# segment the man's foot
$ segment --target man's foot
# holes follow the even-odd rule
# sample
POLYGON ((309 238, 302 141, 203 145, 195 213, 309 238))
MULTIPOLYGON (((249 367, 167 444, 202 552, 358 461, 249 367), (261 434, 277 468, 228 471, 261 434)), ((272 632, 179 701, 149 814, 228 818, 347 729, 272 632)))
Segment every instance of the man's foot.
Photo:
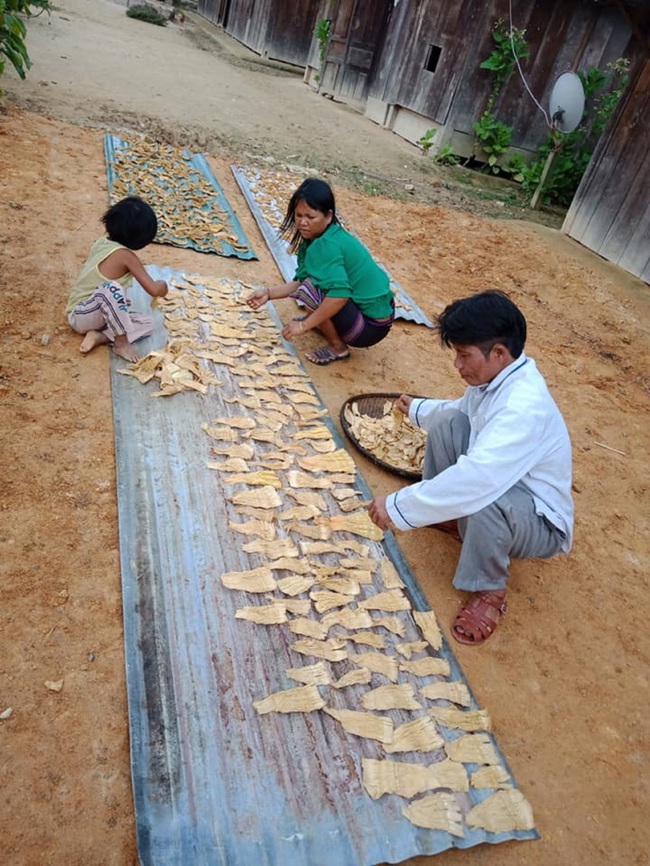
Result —
POLYGON ((80 351, 83 355, 88 353, 98 346, 103 345, 109 342, 108 337, 103 332, 92 330, 86 333, 80 346, 80 351))
POLYGON ((113 350, 116 355, 132 363, 139 360, 140 356, 136 349, 130 344, 125 336, 122 335, 115 338, 113 345, 113 350))
POLYGON ((496 628, 501 616, 507 612, 506 590, 496 592, 482 591, 472 593, 467 601, 457 616, 451 631, 453 636, 458 642, 468 645, 477 645, 482 643, 492 635, 496 628))
POLYGON ((306 353, 305 357, 311 362, 318 365, 326 365, 336 361, 349 359, 350 353, 347 348, 340 350, 334 349, 328 345, 324 345, 315 350, 306 353))

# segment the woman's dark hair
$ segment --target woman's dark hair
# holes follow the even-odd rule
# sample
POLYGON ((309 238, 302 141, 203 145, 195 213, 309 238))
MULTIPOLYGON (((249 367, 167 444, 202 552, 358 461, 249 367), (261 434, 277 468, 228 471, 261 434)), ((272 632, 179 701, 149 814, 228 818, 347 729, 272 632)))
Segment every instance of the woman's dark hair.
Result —
POLYGON ((487 356, 496 343, 504 344, 514 359, 520 357, 525 344, 527 329, 525 318, 519 309, 506 294, 498 290, 487 290, 475 295, 454 301, 446 307, 437 318, 436 325, 442 344, 448 347, 460 345, 476 345, 487 356))
POLYGON ((157 232, 157 218, 154 211, 147 203, 137 196, 130 196, 121 200, 108 209, 102 218, 109 238, 114 241, 132 250, 137 250, 141 249, 153 241, 157 232))
POLYGON ((338 223, 334 193, 328 183, 318 178, 311 177, 304 180, 294 192, 289 202, 285 216, 279 230, 281 236, 290 236, 290 247, 292 251, 296 250, 303 239, 295 226, 295 212, 299 202, 304 200, 310 208, 319 211, 326 215, 332 212, 332 223, 338 223))

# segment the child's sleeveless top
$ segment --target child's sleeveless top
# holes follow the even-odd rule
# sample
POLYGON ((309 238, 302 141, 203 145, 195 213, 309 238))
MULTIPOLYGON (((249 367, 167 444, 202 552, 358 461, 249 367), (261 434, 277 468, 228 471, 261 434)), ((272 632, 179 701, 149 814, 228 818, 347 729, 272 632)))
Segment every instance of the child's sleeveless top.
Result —
MULTIPOLYGON (((66 308, 66 313, 70 312, 79 304, 88 299, 99 285, 106 282, 106 278, 100 273, 98 266, 114 251, 120 249, 127 249, 122 245, 102 235, 93 245, 86 261, 81 270, 79 275, 72 288, 66 308)), ((128 273, 116 281, 124 290, 130 285, 133 279, 132 274, 128 273)))

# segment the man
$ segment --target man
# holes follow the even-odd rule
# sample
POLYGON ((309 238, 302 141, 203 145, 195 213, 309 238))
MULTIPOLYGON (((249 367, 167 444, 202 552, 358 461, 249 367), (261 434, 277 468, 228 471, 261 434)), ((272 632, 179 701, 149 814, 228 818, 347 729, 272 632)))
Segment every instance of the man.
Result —
POLYGON ((453 585, 471 594, 452 626, 452 636, 461 643, 477 645, 493 634, 501 615, 507 611, 506 590, 510 558, 549 557, 572 548, 573 506, 571 495, 571 447, 566 425, 533 360, 525 356, 526 320, 515 304, 502 292, 490 290, 449 304, 436 321, 442 344, 455 350, 455 366, 469 387, 459 400, 418 399, 402 395, 396 405, 428 434, 422 480, 386 497, 376 497, 368 507, 372 520, 384 530, 391 521, 401 531, 434 524, 445 530, 455 520, 462 547, 453 585))

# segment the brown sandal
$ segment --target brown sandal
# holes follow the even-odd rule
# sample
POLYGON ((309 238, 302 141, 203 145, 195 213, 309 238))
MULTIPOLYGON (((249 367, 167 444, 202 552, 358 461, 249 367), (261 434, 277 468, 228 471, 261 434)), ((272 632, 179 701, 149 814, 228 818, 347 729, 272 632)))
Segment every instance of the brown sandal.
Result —
POLYGON ((500 617, 506 613, 507 607, 505 596, 487 591, 473 593, 457 616, 452 628, 452 635, 458 642, 468 645, 477 645, 482 643, 492 635, 498 624, 500 617))

